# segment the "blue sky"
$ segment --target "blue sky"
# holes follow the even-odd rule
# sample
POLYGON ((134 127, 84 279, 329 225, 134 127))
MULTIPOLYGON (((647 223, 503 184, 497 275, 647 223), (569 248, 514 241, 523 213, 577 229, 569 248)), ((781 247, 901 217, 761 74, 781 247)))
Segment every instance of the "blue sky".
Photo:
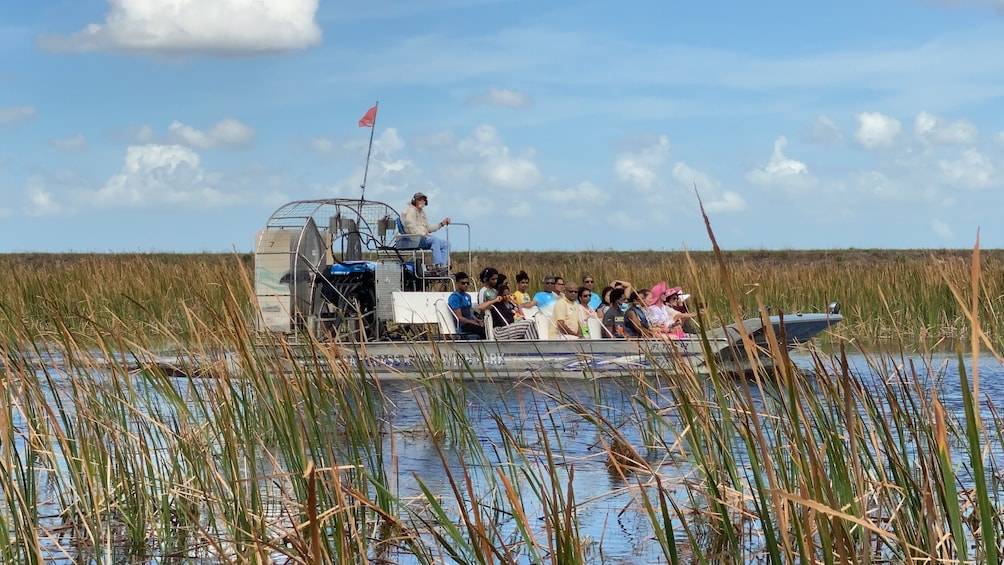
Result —
POLYGON ((710 246, 698 208, 696 185, 720 244, 727 249, 960 248, 973 246, 979 229, 983 248, 1004 246, 1004 39, 1004 0, 902 0, 825 2, 522 1, 488 0, 37 0, 4 3, 0 15, 0 252, 47 251, 251 251, 256 232, 276 208, 289 200, 358 196, 370 131, 356 124, 373 102, 380 101, 366 196, 401 209, 416 190, 430 195, 429 216, 471 223, 475 248, 507 250, 706 249, 710 246))

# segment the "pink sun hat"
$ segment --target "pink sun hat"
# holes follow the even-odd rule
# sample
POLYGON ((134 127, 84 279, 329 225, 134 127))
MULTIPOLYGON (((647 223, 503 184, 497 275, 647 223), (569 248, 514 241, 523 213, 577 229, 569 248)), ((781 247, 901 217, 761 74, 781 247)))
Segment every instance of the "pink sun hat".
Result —
POLYGON ((654 303, 658 302, 662 296, 666 294, 667 287, 667 283, 665 281, 661 281, 655 284, 651 289, 652 298, 654 303))

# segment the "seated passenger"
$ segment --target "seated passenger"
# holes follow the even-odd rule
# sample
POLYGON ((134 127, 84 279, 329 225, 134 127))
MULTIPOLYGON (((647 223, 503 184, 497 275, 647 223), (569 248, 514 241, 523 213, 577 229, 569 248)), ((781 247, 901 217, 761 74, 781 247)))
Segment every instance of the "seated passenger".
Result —
POLYGON ((558 297, 554 294, 555 276, 544 276, 542 280, 542 290, 534 295, 533 299, 541 310, 544 310, 552 308, 558 297))
POLYGON ((628 300, 629 307, 625 315, 625 333, 627 337, 640 338, 647 338, 656 337, 650 326, 644 310, 645 305, 640 293, 632 293, 628 300))
POLYGON ((557 331, 557 337, 561 339, 576 339, 583 338, 581 312, 581 308, 576 299, 578 294, 578 289, 575 283, 567 283, 563 297, 555 302, 554 309, 554 319, 557 331))
POLYGON ((663 293, 665 292, 664 283, 659 283, 654 289, 648 300, 649 304, 645 311, 650 324, 653 328, 659 328, 668 331, 677 331, 679 328, 672 327, 674 322, 664 299, 663 293))
POLYGON ((457 320, 458 334, 474 334, 485 340, 486 335, 483 322, 475 316, 471 298, 467 291, 470 283, 469 276, 463 272, 457 272, 455 276, 457 289, 448 297, 448 304, 457 320))
POLYGON ((515 302, 508 285, 502 285, 499 289, 499 301, 489 309, 493 322, 493 330, 495 339, 513 339, 517 340, 538 338, 537 327, 534 321, 523 317, 520 306, 515 302))
POLYGON ((478 291, 477 298, 479 304, 495 299, 498 295, 497 286, 500 276, 499 272, 492 267, 488 267, 481 272, 479 276, 482 286, 478 291))
POLYGON ((604 338, 620 338, 625 337, 625 314, 628 309, 628 305, 625 299, 623 288, 612 289, 609 295, 610 305, 603 315, 604 338))
POLYGON ((418 247, 422 249, 431 249, 432 251, 435 274, 444 275, 449 272, 449 245, 446 240, 429 235, 441 228, 450 224, 451 220, 448 216, 436 225, 429 224, 424 208, 428 205, 428 198, 422 192, 417 192, 401 215, 401 222, 404 228, 404 235, 415 235, 420 236, 418 247))
POLYGON ((688 312, 685 301, 689 295, 684 295, 679 291, 683 290, 678 287, 666 298, 667 309, 670 314, 672 320, 679 330, 685 333, 694 334, 700 333, 700 328, 696 320, 698 314, 688 312))
POLYGON ((589 308, 594 311, 601 305, 601 296, 593 291, 595 280, 591 275, 585 274, 582 277, 580 289, 580 296, 581 298, 582 289, 588 290, 590 297, 589 308))
POLYGON ((602 318, 611 305, 610 294, 614 290, 612 286, 605 286, 600 293, 601 300, 599 305, 596 309, 597 314, 602 318))
POLYGON ((621 288, 624 290, 626 299, 630 297, 634 290, 631 283, 623 280, 616 279, 610 282, 610 286, 615 289, 617 288, 621 288))
POLYGON ((594 319, 599 320, 599 317, 595 309, 591 307, 593 294, 590 289, 584 287, 580 287, 578 293, 578 302, 580 309, 580 323, 581 333, 583 337, 593 337, 588 333, 590 332, 589 325, 590 320, 594 319))
POLYGON ((513 292, 514 301, 522 308, 528 308, 537 306, 537 302, 529 296, 528 291, 530 280, 528 274, 524 271, 520 271, 516 276, 517 290, 513 292))
MULTIPOLYGON (((639 301, 648 323, 648 330, 650 330, 650 337, 683 337, 683 333, 679 324, 674 323, 668 309, 657 304, 655 300, 657 295, 647 289, 638 290, 639 301)), ((659 303, 663 302, 660 298, 659 303)))

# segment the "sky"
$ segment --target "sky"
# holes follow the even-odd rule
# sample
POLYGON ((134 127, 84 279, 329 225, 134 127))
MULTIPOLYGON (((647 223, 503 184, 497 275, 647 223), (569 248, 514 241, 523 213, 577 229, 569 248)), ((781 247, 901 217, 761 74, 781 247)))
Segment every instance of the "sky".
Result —
POLYGON ((471 225, 471 246, 482 250, 703 250, 711 247, 700 208, 702 202, 720 247, 728 249, 960 248, 1004 246, 1004 0, 732 1, 711 2, 575 0, 30 0, 0 5, 0 252, 248 252, 271 213, 289 200, 359 197, 371 129, 357 124, 369 108, 379 102, 364 197, 402 210, 416 190, 428 194, 430 221, 448 217, 471 225))

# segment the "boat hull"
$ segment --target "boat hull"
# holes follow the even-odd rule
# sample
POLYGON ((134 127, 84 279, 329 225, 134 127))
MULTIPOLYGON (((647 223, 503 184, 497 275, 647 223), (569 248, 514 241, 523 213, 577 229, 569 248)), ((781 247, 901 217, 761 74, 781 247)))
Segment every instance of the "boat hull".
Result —
POLYGON ((707 374, 714 368, 720 372, 745 373, 756 367, 770 368, 773 362, 768 344, 772 335, 782 349, 791 349, 807 341, 843 319, 837 314, 798 314, 785 317, 771 317, 766 324, 756 318, 707 332, 706 342, 698 335, 688 335, 678 339, 506 340, 427 340, 324 344, 331 356, 353 371, 365 369, 367 374, 383 378, 448 372, 459 376, 503 378, 516 378, 543 375, 571 378, 588 378, 657 372, 707 374), (751 347, 744 346, 743 333, 747 336, 751 347), (757 360, 751 361, 749 352, 753 352, 757 360))
POLYGON ((602 340, 476 341, 374 342, 358 345, 339 344, 333 346, 337 356, 345 361, 346 366, 354 370, 365 367, 366 373, 383 378, 420 374, 436 374, 447 372, 460 376, 499 378, 517 378, 543 375, 567 378, 588 378, 665 370, 677 372, 686 368, 698 372, 706 372, 706 358, 697 340, 685 339, 668 342, 657 340, 602 340))

